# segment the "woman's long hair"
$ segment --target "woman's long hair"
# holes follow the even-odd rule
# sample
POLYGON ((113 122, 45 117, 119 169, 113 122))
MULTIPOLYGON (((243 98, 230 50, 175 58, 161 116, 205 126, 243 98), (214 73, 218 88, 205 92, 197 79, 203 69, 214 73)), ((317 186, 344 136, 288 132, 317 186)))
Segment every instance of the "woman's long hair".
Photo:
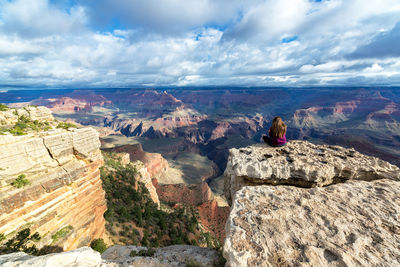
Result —
POLYGON ((281 117, 278 116, 274 118, 270 130, 271 137, 278 138, 282 138, 286 132, 286 126, 281 118, 281 117))

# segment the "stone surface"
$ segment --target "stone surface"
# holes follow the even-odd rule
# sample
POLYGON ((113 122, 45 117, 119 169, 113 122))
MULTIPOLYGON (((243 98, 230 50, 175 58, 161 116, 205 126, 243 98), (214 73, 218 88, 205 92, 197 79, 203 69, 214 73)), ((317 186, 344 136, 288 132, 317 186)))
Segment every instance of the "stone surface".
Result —
POLYGON ((5 267, 23 267, 27 266, 34 267, 52 266, 63 267, 91 267, 100 266, 102 260, 100 254, 88 247, 83 247, 81 248, 67 252, 51 254, 35 257, 22 252, 3 255, 0 255, 0 266, 5 267))
MULTIPOLYGON (((88 245, 92 239, 105 237, 105 223, 103 214, 106 209, 106 204, 100 178, 99 168, 104 162, 99 148, 100 144, 97 131, 91 128, 82 128, 69 130, 57 129, 44 132, 33 133, 22 136, 0 135, 0 233, 8 235, 18 231, 24 227, 29 226, 32 232, 36 231, 43 237, 36 246, 53 245, 60 246, 65 250, 70 250, 84 245, 88 245), (10 184, 21 174, 25 175, 31 183, 19 189, 10 184), (68 226, 74 227, 65 237, 56 241, 52 237, 57 231, 68 226)), ((48 114, 40 108, 24 108, 34 118, 48 120, 48 114)))
POLYGON ((186 245, 175 245, 159 248, 155 248, 155 254, 151 257, 130 257, 129 254, 133 251, 137 252, 147 248, 132 246, 114 246, 108 249, 102 254, 102 258, 108 262, 115 262, 122 266, 187 266, 189 263, 196 264, 191 266, 211 266, 218 261, 218 256, 216 251, 212 249, 186 245))
POLYGON ((301 188, 290 186, 274 186, 268 185, 244 187, 237 192, 226 227, 226 239, 224 247, 224 255, 230 266, 398 266, 400 261, 400 199, 397 194, 400 190, 400 182, 386 179, 372 181, 350 181, 325 187, 301 188))
POLYGON ((45 121, 49 122, 54 121, 54 119, 52 115, 50 110, 48 108, 41 106, 37 107, 31 106, 26 106, 28 107, 14 109, 10 109, 6 111, 0 111, 0 125, 7 125, 14 124, 18 121, 18 117, 23 115, 32 120, 33 121, 37 120, 42 122, 45 121))
POLYGON ((304 141, 290 141, 283 147, 271 147, 265 144, 261 144, 238 149, 231 149, 226 169, 224 174, 225 178, 225 196, 230 204, 235 192, 244 186, 248 185, 269 184, 275 185, 282 184, 294 185, 304 187, 325 186, 331 184, 348 180, 364 180, 387 179, 400 180, 400 169, 396 166, 377 158, 368 156, 361 154, 353 149, 347 149, 339 146, 321 145, 317 145, 304 141))

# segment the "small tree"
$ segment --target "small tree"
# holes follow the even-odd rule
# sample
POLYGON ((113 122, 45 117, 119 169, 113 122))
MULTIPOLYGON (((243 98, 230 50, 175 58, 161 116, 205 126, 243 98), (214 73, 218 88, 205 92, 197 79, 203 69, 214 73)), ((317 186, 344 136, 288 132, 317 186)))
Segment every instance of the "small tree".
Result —
POLYGON ((99 239, 94 239, 91 243, 90 245, 92 249, 101 253, 103 253, 107 248, 107 247, 103 239, 101 238, 97 238, 99 239))

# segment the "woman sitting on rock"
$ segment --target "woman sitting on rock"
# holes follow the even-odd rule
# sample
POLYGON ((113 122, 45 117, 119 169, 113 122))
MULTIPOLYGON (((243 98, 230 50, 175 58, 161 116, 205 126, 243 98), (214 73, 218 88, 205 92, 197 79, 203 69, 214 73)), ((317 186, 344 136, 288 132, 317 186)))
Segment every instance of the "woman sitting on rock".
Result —
POLYGON ((286 126, 281 118, 281 117, 278 116, 273 119, 272 124, 272 125, 269 130, 269 136, 263 136, 263 140, 268 144, 271 146, 276 147, 282 146, 286 144, 286 131, 287 127, 286 126))

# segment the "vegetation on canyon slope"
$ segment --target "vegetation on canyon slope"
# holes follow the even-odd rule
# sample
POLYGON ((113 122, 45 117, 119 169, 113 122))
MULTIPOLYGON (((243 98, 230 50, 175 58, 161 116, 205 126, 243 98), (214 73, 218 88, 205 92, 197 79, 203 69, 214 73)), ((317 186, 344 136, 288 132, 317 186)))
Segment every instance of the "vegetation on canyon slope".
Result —
POLYGON ((0 234, 0 254, 6 254, 16 252, 24 252, 28 254, 39 256, 39 255, 43 255, 51 253, 61 252, 64 250, 58 246, 45 246, 40 249, 37 248, 35 243, 41 239, 41 236, 36 232, 32 235, 29 227, 28 227, 21 230, 16 234, 10 238, 7 238, 4 234, 0 234), (3 240, 6 243, 2 244, 3 240))
POLYGON ((18 117, 18 120, 15 125, 14 125, 10 127, 5 127, 7 126, 0 127, 0 134, 7 132, 17 136, 20 135, 24 135, 28 133, 30 131, 46 131, 52 128, 51 127, 49 123, 50 122, 41 122, 37 120, 33 120, 33 121, 29 118, 23 115, 18 117))
POLYGON ((108 209, 104 215, 107 221, 106 227, 112 238, 115 244, 132 245, 151 247, 157 247, 178 244, 186 244, 204 246, 215 248, 220 246, 219 242, 208 233, 203 231, 202 227, 198 221, 198 215, 193 207, 183 205, 177 208, 173 208, 164 202, 160 208, 152 201, 148 190, 143 183, 138 181, 139 174, 133 165, 129 164, 123 166, 115 155, 111 153, 104 153, 105 162, 105 166, 101 168, 101 177, 106 195, 108 209))

